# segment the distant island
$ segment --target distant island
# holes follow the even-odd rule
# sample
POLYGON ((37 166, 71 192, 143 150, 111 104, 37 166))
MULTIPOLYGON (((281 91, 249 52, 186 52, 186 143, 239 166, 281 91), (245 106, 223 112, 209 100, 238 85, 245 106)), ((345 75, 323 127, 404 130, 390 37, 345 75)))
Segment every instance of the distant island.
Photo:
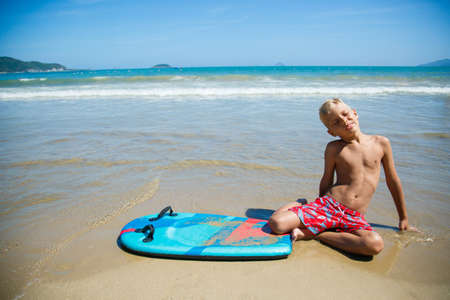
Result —
POLYGON ((14 72, 32 72, 55 71, 61 71, 66 70, 66 67, 60 64, 52 63, 44 63, 36 61, 25 62, 14 58, 4 56, 0 58, 0 72, 7 72, 5 73, 14 72))
POLYGON ((446 67, 450 66, 450 59, 441 59, 443 60, 439 60, 424 64, 418 65, 420 67, 446 67))
POLYGON ((276 66, 285 66, 285 64, 281 62, 279 62, 274 65, 276 66))
POLYGON ((158 65, 154 65, 153 68, 171 68, 173 67, 168 64, 156 64, 158 65))

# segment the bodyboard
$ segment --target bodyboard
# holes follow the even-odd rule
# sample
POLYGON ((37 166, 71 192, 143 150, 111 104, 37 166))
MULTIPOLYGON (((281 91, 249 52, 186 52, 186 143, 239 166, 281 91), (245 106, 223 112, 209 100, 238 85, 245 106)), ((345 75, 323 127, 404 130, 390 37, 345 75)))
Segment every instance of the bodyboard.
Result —
POLYGON ((144 216, 136 219, 125 225, 119 235, 118 242, 121 248, 132 253, 149 256, 188 259, 213 260, 253 260, 278 259, 287 257, 292 251, 290 235, 277 235, 272 233, 267 221, 258 219, 220 215, 196 213, 173 213, 171 207, 166 207, 161 213, 144 216))

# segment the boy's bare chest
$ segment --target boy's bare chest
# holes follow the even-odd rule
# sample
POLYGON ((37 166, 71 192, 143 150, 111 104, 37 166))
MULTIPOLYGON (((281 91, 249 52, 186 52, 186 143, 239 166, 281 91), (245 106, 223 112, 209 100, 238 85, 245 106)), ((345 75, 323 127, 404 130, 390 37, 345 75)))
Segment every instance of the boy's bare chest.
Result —
POLYGON ((361 168, 369 170, 378 170, 380 167, 382 156, 382 148, 375 144, 370 144, 368 145, 350 145, 342 149, 339 154, 336 161, 338 166, 340 165, 343 167, 353 169, 359 169, 361 168))

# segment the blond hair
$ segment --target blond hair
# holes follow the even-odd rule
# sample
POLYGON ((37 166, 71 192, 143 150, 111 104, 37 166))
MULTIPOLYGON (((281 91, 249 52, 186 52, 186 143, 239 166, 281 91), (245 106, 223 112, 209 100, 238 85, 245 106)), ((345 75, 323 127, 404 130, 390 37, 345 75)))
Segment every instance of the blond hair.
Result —
POLYGON ((332 106, 339 104, 341 104, 348 105, 338 98, 333 98, 324 102, 319 109, 319 113, 320 119, 324 125, 328 127, 327 124, 327 117, 331 110, 332 106))

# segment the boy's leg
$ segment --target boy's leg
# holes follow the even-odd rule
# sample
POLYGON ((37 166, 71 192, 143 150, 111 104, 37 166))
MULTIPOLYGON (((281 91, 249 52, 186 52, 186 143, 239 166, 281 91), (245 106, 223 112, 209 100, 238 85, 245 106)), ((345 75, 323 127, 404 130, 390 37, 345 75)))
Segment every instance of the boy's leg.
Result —
POLYGON ((381 252, 384 246, 383 240, 379 234, 374 231, 362 230, 357 230, 351 233, 347 232, 331 232, 329 231, 323 232, 316 236, 316 240, 317 239, 323 242, 332 246, 346 251, 352 253, 366 255, 375 255, 381 252))
POLYGON ((275 211, 273 214, 274 215, 287 211, 291 208, 299 206, 302 206, 302 204, 297 202, 291 202, 284 205, 275 211))
POLYGON ((293 240, 297 240, 305 238, 312 238, 312 233, 308 230, 307 230, 297 214, 289 210, 289 209, 294 207, 301 206, 301 204, 297 202, 293 202, 287 204, 283 206, 273 213, 269 220, 269 224, 271 228, 274 233, 279 234, 291 233, 293 240))

